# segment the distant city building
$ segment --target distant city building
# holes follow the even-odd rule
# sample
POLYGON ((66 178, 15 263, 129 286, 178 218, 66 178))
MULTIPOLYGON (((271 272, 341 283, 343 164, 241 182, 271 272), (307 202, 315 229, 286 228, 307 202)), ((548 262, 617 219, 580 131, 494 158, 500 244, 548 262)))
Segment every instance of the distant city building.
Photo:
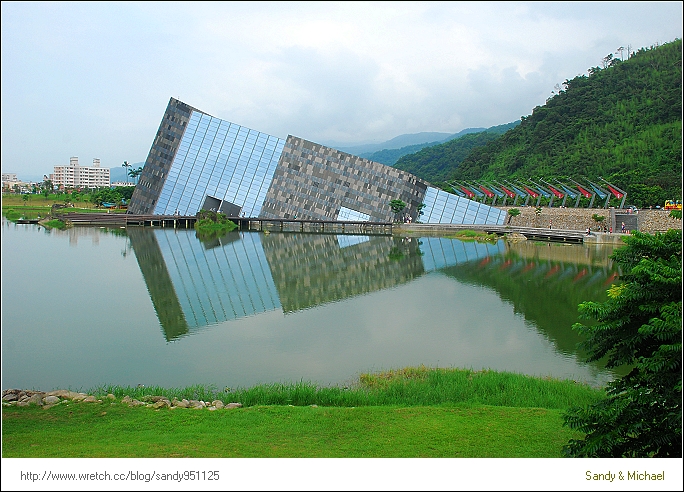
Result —
POLYGON ((111 187, 131 187, 135 186, 135 183, 133 182, 126 182, 116 181, 118 182, 113 182, 111 183, 111 187))
POLYGON ((13 173, 2 173, 2 187, 3 191, 11 191, 20 192, 25 188, 25 184, 18 180, 17 174, 13 173))
POLYGON ((94 157, 92 166, 80 166, 78 162, 78 157, 71 157, 69 166, 54 166, 54 173, 50 175, 50 179, 54 187, 61 188, 97 188, 110 186, 110 169, 100 167, 100 159, 94 157))
POLYGON ((388 222, 400 218, 427 223, 484 224, 503 224, 507 212, 473 200, 446 192, 407 172, 311 142, 291 135, 284 139, 265 134, 209 115, 171 97, 128 208, 129 213, 167 215, 175 214, 192 215, 203 209, 220 211, 233 218, 242 215, 249 217, 388 222), (397 218, 390 205, 392 200, 401 200, 407 205, 397 218))

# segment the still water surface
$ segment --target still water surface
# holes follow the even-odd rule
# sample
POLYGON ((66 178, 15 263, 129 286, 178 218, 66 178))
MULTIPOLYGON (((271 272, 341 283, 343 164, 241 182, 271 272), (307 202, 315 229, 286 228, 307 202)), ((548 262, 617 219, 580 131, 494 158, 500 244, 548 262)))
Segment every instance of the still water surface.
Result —
POLYGON ((114 229, 79 227, 64 231, 48 230, 36 225, 18 225, 2 220, 2 387, 48 390, 63 388, 87 390, 101 384, 179 387, 197 384, 236 388, 271 382, 309 381, 323 385, 343 384, 366 372, 413 366, 481 368, 574 379, 601 385, 615 376, 599 364, 586 364, 575 348, 579 339, 570 327, 577 321, 577 304, 585 300, 605 300, 605 291, 619 274, 609 258, 612 248, 528 241, 512 245, 501 240, 493 244, 430 237, 410 238, 334 234, 234 232, 210 243, 198 240, 194 231, 144 228, 114 229))

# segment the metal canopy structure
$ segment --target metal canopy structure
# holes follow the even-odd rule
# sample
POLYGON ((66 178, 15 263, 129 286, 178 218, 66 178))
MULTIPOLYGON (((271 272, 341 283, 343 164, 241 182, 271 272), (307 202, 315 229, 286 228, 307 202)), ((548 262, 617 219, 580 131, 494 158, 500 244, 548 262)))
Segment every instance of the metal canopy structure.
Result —
POLYGON ((573 208, 578 208, 583 197, 589 200, 588 208, 593 208, 596 198, 604 201, 602 207, 607 209, 611 198, 621 199, 620 210, 624 207, 627 193, 622 189, 602 178, 591 180, 585 177, 574 179, 569 177, 559 178, 554 177, 548 178, 537 177, 533 178, 500 179, 500 180, 487 179, 455 181, 448 183, 453 192, 459 196, 483 203, 490 201, 490 206, 495 206, 497 202, 501 200, 501 206, 505 206, 509 199, 513 200, 512 206, 518 205, 519 201, 524 200, 522 206, 527 206, 531 200, 536 199, 535 206, 539 207, 543 198, 548 200, 548 207, 552 207, 560 200, 560 207, 565 207, 568 199, 574 200, 573 208))

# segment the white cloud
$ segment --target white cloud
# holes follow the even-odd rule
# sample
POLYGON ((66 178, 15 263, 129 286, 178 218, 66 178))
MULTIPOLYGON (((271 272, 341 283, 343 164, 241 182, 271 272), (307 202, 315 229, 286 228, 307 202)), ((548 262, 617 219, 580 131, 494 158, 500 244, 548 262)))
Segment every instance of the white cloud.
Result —
POLYGON ((603 56, 631 43, 633 50, 682 37, 682 5, 678 2, 613 3, 609 2, 206 2, 40 3, 2 2, 2 169, 11 172, 44 175, 76 154, 85 162, 99 156, 104 166, 117 167, 124 161, 144 161, 169 98, 176 97, 215 116, 282 137, 292 134, 323 143, 330 141, 357 143, 387 140, 401 134, 425 131, 456 132, 468 127, 490 126, 515 121, 545 101, 555 85, 599 64, 603 56))

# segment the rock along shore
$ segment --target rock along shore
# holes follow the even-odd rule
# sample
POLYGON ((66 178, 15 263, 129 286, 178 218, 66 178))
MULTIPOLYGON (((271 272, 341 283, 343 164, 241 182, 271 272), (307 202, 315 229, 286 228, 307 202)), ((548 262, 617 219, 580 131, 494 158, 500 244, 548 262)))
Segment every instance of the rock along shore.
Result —
MULTIPOLYGON (((104 400, 88 394, 66 390, 56 390, 47 392, 13 389, 2 390, 2 406, 10 406, 27 407, 32 405, 48 409, 57 405, 72 402, 97 403, 103 403, 104 400)), ((140 400, 134 399, 129 396, 124 396, 119 402, 123 404, 127 404, 129 407, 142 406, 156 409, 165 408, 173 409, 180 408, 216 410, 241 408, 242 404, 237 402, 225 403, 219 399, 209 402, 174 398, 170 399, 164 396, 154 395, 147 395, 140 400)), ((113 403, 117 400, 113 394, 109 394, 104 398, 113 403)))

